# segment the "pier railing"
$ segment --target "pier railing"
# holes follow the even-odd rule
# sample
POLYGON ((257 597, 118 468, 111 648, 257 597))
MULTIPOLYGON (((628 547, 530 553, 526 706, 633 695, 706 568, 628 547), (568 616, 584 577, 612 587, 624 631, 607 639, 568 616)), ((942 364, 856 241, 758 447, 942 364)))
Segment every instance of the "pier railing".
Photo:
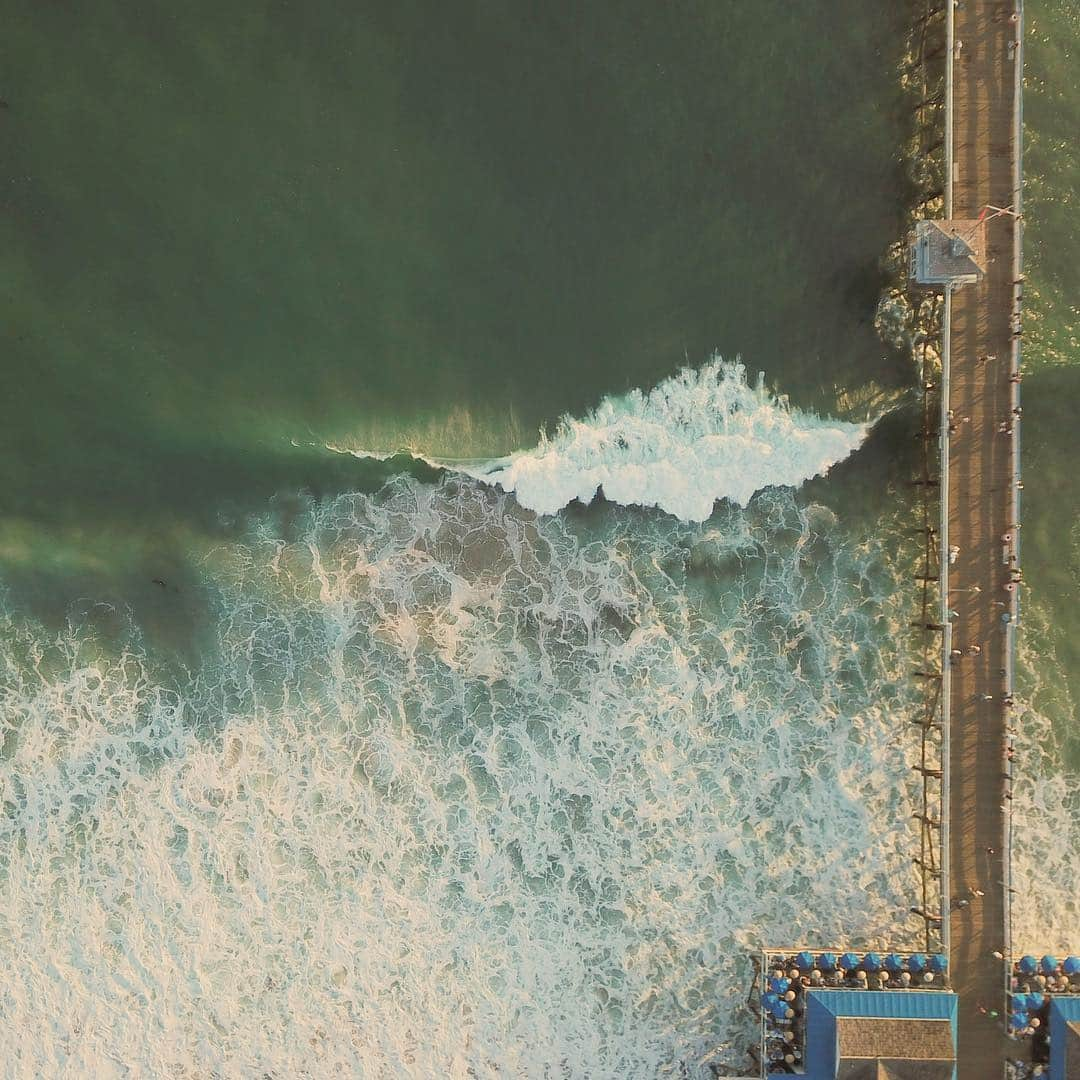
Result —
MULTIPOLYGON (((921 663, 915 674, 922 686, 922 700, 919 719, 921 742, 917 768, 922 778, 919 853, 915 861, 920 873, 920 907, 911 909, 924 920, 923 947, 928 951, 949 953, 948 903, 950 894, 947 852, 949 843, 948 770, 949 736, 949 669, 945 660, 952 646, 948 599, 948 520, 943 492, 948 486, 947 419, 949 364, 949 298, 947 294, 929 318, 918 356, 922 389, 921 462, 914 484, 920 490, 922 551, 915 577, 920 586, 920 604, 914 625, 921 630, 921 663), (937 359, 931 353, 937 328, 943 334, 937 359)), ((951 4, 927 3, 927 20, 944 10, 947 45, 945 110, 947 135, 944 141, 944 191, 946 206, 950 206, 952 174, 951 53, 953 18, 951 4)), ((932 103, 931 92, 924 76, 922 110, 932 103)))
MULTIPOLYGON (((950 956, 949 901, 951 894, 950 858, 950 761, 951 677, 948 659, 953 647, 949 600, 949 563, 946 557, 941 559, 940 600, 940 617, 945 628, 942 635, 941 672, 942 709, 941 713, 942 743, 941 912, 943 950, 950 956)), ((942 324, 940 414, 939 421, 940 486, 939 519, 941 552, 949 552, 949 408, 951 353, 951 290, 947 288, 944 297, 942 324)), ((952 218, 953 184, 955 170, 953 128, 953 91, 955 31, 953 0, 946 0, 946 67, 944 152, 945 156, 944 211, 945 220, 952 218)))
MULTIPOLYGON (((1022 185, 1023 115, 1022 105, 1024 18, 1024 0, 1016 0, 1017 27, 1013 82, 1014 108, 1012 200, 1014 235, 1012 273, 1012 309, 1013 333, 1010 360, 1011 389, 1010 406, 1016 417, 1011 448, 1011 466, 1010 529, 1017 565, 1021 565, 1021 425, 1019 421, 1022 348, 1021 343, 1021 311, 1023 290, 1022 253, 1023 224, 1022 185)), ((1005 855, 1003 889, 1005 921, 1005 955, 1012 957, 1012 906, 1013 884, 1011 851, 1013 838, 1012 799, 1007 797, 1002 850, 1005 855)), ((1015 677, 1020 613, 1019 588, 1011 593, 1006 648, 1006 692, 1011 701, 1015 693, 1015 677)), ((1014 770, 1013 762, 1008 760, 1009 785, 1011 789, 1014 770)), ((1009 970, 1006 964, 1004 991, 1009 992, 1009 970)))
POLYGON ((921 774, 920 851, 915 861, 919 869, 921 886, 920 907, 911 909, 924 920, 924 949, 935 952, 947 952, 948 932, 944 898, 948 895, 944 853, 948 835, 946 771, 947 744, 943 717, 948 706, 945 677, 939 654, 943 637, 946 641, 951 626, 941 605, 947 562, 935 512, 940 502, 941 478, 939 464, 938 438, 941 427, 935 408, 936 376, 928 351, 930 340, 922 340, 920 350, 922 389, 921 449, 920 473, 913 482, 920 492, 922 552, 915 578, 919 585, 921 601, 914 624, 922 639, 920 666, 915 673, 923 690, 919 717, 914 722, 920 727, 920 752, 915 769, 921 774))

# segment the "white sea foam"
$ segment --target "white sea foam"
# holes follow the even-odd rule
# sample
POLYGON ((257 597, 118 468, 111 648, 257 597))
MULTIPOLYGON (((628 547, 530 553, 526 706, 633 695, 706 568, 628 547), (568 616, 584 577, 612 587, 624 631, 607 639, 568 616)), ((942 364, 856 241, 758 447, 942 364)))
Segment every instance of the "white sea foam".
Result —
POLYGON ((539 446, 490 461, 432 456, 407 447, 395 450, 353 449, 331 444, 326 448, 382 462, 403 453, 434 467, 468 475, 514 494, 520 505, 547 516, 577 500, 588 504, 601 490, 606 500, 623 505, 656 507, 684 521, 705 521, 722 498, 744 507, 756 493, 770 487, 798 487, 806 480, 826 473, 861 445, 873 423, 860 424, 821 417, 795 409, 766 389, 763 373, 751 387, 743 364, 715 358, 699 369, 687 368, 648 391, 608 397, 583 420, 564 416, 552 437, 542 433, 539 446))
POLYGON ((0 655, 0 882, 0 991, 7 1075, 363 1077, 709 1077, 711 1065, 742 1065, 755 1028, 745 1009, 748 948, 765 941, 903 945, 912 888, 913 726, 896 723, 911 705, 895 628, 906 621, 896 577, 876 544, 851 545, 824 510, 799 510, 790 494, 772 491, 744 511, 723 506, 708 528, 657 518, 626 534, 627 513, 583 540, 558 519, 536 519, 506 496, 462 477, 431 488, 403 478, 378 497, 344 497, 313 511, 290 542, 266 530, 219 580, 221 620, 219 656, 177 693, 164 689, 136 649, 112 660, 81 631, 55 637, 9 618, 0 655))
POLYGON ((749 385, 743 364, 715 359, 700 369, 686 369, 646 393, 636 390, 624 396, 608 397, 583 420, 564 418, 551 438, 543 438, 539 446, 467 472, 513 493, 521 505, 549 515, 576 499, 588 503, 601 489, 608 500, 625 505, 655 506, 685 521, 707 520, 716 501, 724 498, 744 507, 755 493, 771 486, 797 487, 809 478, 823 474, 857 448, 866 436, 868 425, 821 418, 795 409, 766 390, 762 375, 755 386, 749 385))
POLYGON ((1021 655, 1025 697, 1018 702, 1013 723, 1017 732, 1014 793, 1008 806, 1012 813, 1013 837, 1012 886, 1016 890, 1011 908, 1014 952, 1080 952, 1080 903, 1076 891, 1077 867, 1080 862, 1080 787, 1075 768, 1068 765, 1066 747, 1071 741, 1075 753, 1076 734, 1070 722, 1076 711, 1065 690, 1065 680, 1044 628, 1041 633, 1035 627, 1045 617, 1036 604, 1029 604, 1024 618, 1040 636, 1037 656, 1027 647, 1021 655), (1044 700, 1043 683, 1053 682, 1053 712, 1060 719, 1053 724, 1050 711, 1037 708, 1031 702, 1044 700))

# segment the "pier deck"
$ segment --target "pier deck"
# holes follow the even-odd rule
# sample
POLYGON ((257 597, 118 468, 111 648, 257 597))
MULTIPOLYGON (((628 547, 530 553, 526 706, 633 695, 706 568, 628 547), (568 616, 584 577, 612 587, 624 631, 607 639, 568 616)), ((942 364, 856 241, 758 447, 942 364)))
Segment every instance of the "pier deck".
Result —
MULTIPOLYGON (((1019 258, 1021 222, 1008 213, 987 220, 987 265, 984 280, 953 292, 948 320, 948 402, 955 429, 945 436, 948 543, 960 549, 948 571, 947 607, 955 612, 949 648, 965 653, 949 663, 949 885, 953 897, 971 897, 970 905, 951 913, 949 929, 951 966, 959 1003, 958 1080, 983 1080, 1002 1076, 1009 1045, 999 1025, 1007 1014, 1005 967, 994 951, 1008 953, 1008 826, 1005 797, 1007 709, 1002 699, 1011 692, 1011 634, 1016 613, 1016 591, 1006 591, 1017 536, 1014 440, 1019 439, 1019 418, 1014 416, 1017 386, 1009 379, 1018 360, 1019 258), (1003 422, 1016 429, 1012 435, 998 429, 1003 422), (980 1009, 999 1011, 997 1023, 980 1009)), ((989 206, 1019 209, 1019 72, 1022 13, 1015 1, 967 0, 953 9, 952 92, 952 174, 946 216, 974 220, 989 206)))

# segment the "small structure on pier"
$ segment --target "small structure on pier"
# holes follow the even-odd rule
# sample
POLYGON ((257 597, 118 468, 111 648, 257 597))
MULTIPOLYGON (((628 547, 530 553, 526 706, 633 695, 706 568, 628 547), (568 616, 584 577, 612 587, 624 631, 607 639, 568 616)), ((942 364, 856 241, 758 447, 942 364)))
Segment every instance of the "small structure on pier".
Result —
POLYGON ((955 1080, 956 1052, 957 996, 949 988, 945 954, 902 953, 817 953, 806 950, 765 953, 755 967, 761 1006, 761 1061, 766 1078, 793 1072, 807 1080, 955 1080))
POLYGON ((853 990, 811 990, 807 995, 807 1019, 806 1080, 954 1080, 956 1061, 957 997, 951 992, 908 990, 881 992, 853 990))
POLYGON ((1050 1021, 1050 1080, 1069 1080, 1074 1077, 1080 1077, 1080 996, 1056 997, 1051 1004, 1049 1017, 1050 1021))
POLYGON ((1033 1080, 1036 1076, 1048 1080, 1077 1080, 1080 1076, 1080 955, 1072 954, 1061 960, 1049 952, 1040 959, 1029 953, 1011 963, 1008 1028, 1020 1055, 1013 1073, 1014 1080, 1033 1080))
POLYGON ((1049 1016, 1050 1038, 1050 1080, 1069 1080, 1080 1075, 1080 996, 1054 997, 1051 1004, 1049 1016))
POLYGON ((976 219, 928 220, 918 222, 909 247, 909 276, 917 285, 929 287, 957 287, 961 285, 977 283, 984 276, 986 269, 986 229, 984 217, 976 219))

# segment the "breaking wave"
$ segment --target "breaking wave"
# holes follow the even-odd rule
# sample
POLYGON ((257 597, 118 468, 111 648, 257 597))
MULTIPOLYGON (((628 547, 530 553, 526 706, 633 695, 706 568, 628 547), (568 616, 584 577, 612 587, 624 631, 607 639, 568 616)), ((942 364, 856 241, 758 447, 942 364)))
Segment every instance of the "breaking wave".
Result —
MULTIPOLYGON (((658 508, 684 521, 706 521, 718 500, 725 499, 745 507, 754 494, 769 487, 798 487, 807 479, 824 474, 860 446, 872 425, 823 418, 797 410, 767 390, 762 374, 754 387, 748 383, 744 365, 715 358, 700 369, 686 369, 647 392, 636 390, 621 396, 607 397, 584 420, 564 417, 551 437, 542 434, 539 446, 492 461, 470 463, 411 454, 427 464, 465 474, 513 493, 520 505, 542 514, 553 514, 575 500, 588 504, 600 491, 612 503, 658 508)), ((396 452, 362 450, 349 452, 376 460, 390 460, 396 452)))
POLYGON ((613 508, 587 536, 520 509, 511 497, 462 477, 430 487, 402 477, 377 496, 348 496, 312 509, 288 539, 267 525, 214 573, 221 614, 218 652, 183 685, 168 689, 137 646, 109 654, 83 626, 56 636, 8 616, 0 659, 0 873, 6 905, 0 932, 0 997, 14 1075, 149 1075, 655 1078, 743 1068, 756 1029, 743 1004, 750 974, 747 951, 762 942, 903 944, 911 886, 914 726, 895 722, 908 705, 897 576, 877 542, 853 543, 823 507, 802 508, 783 490, 720 511, 705 528, 662 518, 627 529, 629 512, 613 508))
POLYGON ((822 418, 793 409, 765 389, 763 374, 751 388, 743 364, 715 359, 700 369, 686 369, 646 393, 636 390, 624 396, 606 398, 584 421, 564 417, 552 438, 543 438, 539 446, 469 473, 514 493, 519 503, 540 513, 552 514, 576 499, 587 504, 600 490, 611 502, 659 508, 685 521, 706 521, 716 501, 724 498, 744 507, 755 493, 772 486, 797 487, 809 478, 823 474, 861 445, 869 426, 822 418))

